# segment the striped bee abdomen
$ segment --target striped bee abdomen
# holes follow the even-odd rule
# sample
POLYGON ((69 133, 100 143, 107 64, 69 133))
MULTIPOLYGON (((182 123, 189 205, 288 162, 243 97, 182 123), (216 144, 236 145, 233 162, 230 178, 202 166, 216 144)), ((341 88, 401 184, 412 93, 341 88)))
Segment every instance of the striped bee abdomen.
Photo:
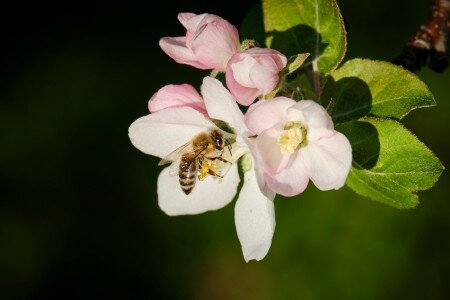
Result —
POLYGON ((184 154, 181 159, 179 169, 179 180, 180 186, 183 191, 186 195, 189 195, 195 186, 197 173, 197 169, 196 156, 189 154, 184 154))

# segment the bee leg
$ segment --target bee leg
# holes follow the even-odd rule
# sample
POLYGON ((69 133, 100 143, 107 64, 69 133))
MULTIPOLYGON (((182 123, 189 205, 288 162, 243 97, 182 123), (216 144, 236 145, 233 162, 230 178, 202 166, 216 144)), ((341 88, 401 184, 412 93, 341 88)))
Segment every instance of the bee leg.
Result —
POLYGON ((198 168, 201 169, 203 164, 203 157, 199 157, 197 161, 198 163, 198 168))
POLYGON ((216 159, 225 163, 227 163, 231 164, 233 163, 221 157, 217 157, 216 159))
POLYGON ((208 175, 209 174, 216 177, 221 178, 223 178, 223 176, 213 170, 209 169, 208 171, 208 175))
POLYGON ((229 161, 227 160, 226 160, 220 156, 216 156, 218 157, 207 157, 207 159, 211 161, 218 160, 222 162, 231 164, 233 163, 229 161))
POLYGON ((208 174, 212 175, 213 176, 218 178, 218 182, 221 183, 223 179, 223 176, 219 174, 213 170, 209 169, 208 174))
POLYGON ((230 169, 232 165, 232 162, 229 161, 225 159, 220 156, 219 157, 213 158, 211 159, 213 160, 217 160, 222 162, 226 164, 228 164, 228 166, 225 172, 222 176, 223 177, 227 174, 230 169))

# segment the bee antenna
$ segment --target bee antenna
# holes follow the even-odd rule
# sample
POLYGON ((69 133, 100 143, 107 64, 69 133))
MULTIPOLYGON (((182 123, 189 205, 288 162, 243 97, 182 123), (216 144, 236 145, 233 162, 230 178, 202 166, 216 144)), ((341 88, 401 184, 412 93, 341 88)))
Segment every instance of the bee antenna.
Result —
POLYGON ((229 151, 230 155, 231 156, 232 156, 231 147, 231 145, 227 139, 225 139, 225 142, 229 151))

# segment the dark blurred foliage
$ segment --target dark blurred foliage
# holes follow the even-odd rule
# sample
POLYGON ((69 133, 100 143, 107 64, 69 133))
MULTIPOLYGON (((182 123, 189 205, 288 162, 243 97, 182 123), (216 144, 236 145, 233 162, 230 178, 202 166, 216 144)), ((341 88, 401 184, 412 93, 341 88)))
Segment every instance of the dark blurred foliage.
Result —
MULTIPOLYGON (((337 191, 319 192, 312 185, 299 197, 290 199, 276 198, 277 227, 272 247, 265 261, 246 264, 243 260, 233 221, 233 204, 219 211, 196 216, 170 218, 159 210, 156 197, 157 159, 144 155, 131 146, 126 132, 130 123, 147 112, 147 99, 164 84, 188 82, 198 86, 206 72, 176 64, 158 48, 159 37, 180 35, 184 31, 176 19, 177 12, 185 11, 217 13, 238 26, 256 1, 160 1, 157 6, 153 1, 124 1, 120 3, 93 1, 87 2, 43 2, 2 4, 0 19, 1 46, 0 75, 0 299, 334 299, 450 299, 450 226, 449 177, 446 171, 434 189, 420 193, 421 203, 416 210, 400 211, 356 195, 347 188, 337 191)), ((349 51, 346 58, 365 57, 390 61, 395 58, 426 16, 431 1, 341 0, 340 4, 348 32, 349 51)), ((447 167, 450 162, 450 142, 447 131, 450 126, 450 71, 439 75, 424 69, 419 75, 429 86, 437 100, 439 107, 414 112, 404 120, 406 125, 440 157, 447 167)))

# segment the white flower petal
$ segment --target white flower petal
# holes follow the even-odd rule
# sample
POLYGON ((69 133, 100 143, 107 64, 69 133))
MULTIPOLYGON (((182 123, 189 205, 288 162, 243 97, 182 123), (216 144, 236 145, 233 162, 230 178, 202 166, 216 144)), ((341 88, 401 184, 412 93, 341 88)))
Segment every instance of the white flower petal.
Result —
POLYGON ((222 157, 223 159, 233 163, 236 163, 240 157, 241 157, 250 151, 246 143, 240 142, 236 142, 231 145, 231 149, 230 150, 227 146, 224 150, 222 157))
MULTIPOLYGON (((264 194, 269 195, 268 193, 272 193, 266 182, 264 172, 264 161, 259 152, 256 148, 254 144, 252 144, 248 139, 247 142, 247 146, 250 149, 253 160, 253 166, 255 170, 256 176, 258 182, 259 188, 264 194)), ((274 193, 272 198, 276 197, 274 193)))
POLYGON ((291 107, 287 111, 289 121, 299 121, 303 123, 309 128, 323 128, 333 130, 333 124, 332 119, 329 115, 325 108, 314 101, 310 100, 301 100, 291 107))
POLYGON ((163 158, 182 145, 188 142, 196 135, 203 131, 207 131, 215 125, 201 113, 189 107, 175 107, 161 110, 152 114, 140 118, 133 122, 129 128, 129 136, 133 145, 144 153, 163 158))
POLYGON ((275 220, 274 205, 273 201, 275 194, 271 192, 265 194, 261 192, 257 180, 254 168, 245 173, 245 180, 235 207, 235 223, 237 232, 242 248, 245 261, 256 260, 260 260, 264 258, 270 249, 275 228, 275 220))
POLYGON ((205 77, 201 87, 201 91, 208 114, 213 119, 217 119, 223 121, 236 130, 236 133, 243 133, 246 129, 244 122, 244 117, 235 100, 228 90, 225 88, 219 80, 209 77, 205 77))
POLYGON ((344 185, 352 164, 352 148, 347 138, 342 134, 336 131, 335 134, 331 136, 325 137, 310 143, 307 146, 300 149, 301 154, 306 168, 310 178, 319 190, 324 190, 339 189, 344 185))
POLYGON ((237 189, 240 181, 238 171, 237 164, 233 164, 221 183, 215 178, 211 176, 207 176, 203 181, 197 181, 195 187, 189 195, 186 195, 181 189, 178 176, 170 176, 169 171, 170 167, 164 169, 160 174, 158 178, 157 188, 158 194, 158 203, 161 209, 169 216, 199 214, 208 211, 220 209, 232 201, 237 192, 237 189))

